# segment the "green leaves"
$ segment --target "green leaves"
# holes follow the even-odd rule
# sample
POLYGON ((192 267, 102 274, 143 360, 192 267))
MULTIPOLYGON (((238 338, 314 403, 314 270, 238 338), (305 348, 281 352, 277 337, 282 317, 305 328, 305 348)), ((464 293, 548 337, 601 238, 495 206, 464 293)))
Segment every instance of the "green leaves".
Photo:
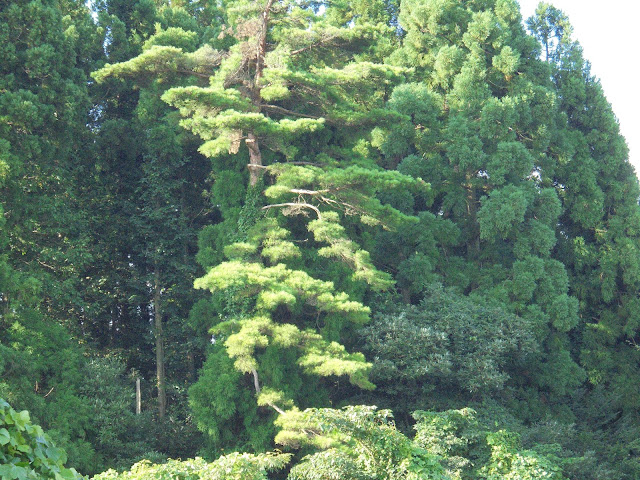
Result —
POLYGON ((547 479, 552 480, 565 480, 561 468, 550 459, 533 451, 517 451, 520 447, 520 438, 515 434, 501 430, 487 435, 487 442, 491 447, 491 461, 481 471, 487 480, 514 480, 518 479, 529 480, 547 479))
POLYGON ((437 457, 414 444, 394 427, 391 411, 365 406, 348 406, 340 410, 332 409, 308 409, 304 411, 293 411, 281 416, 277 422, 283 429, 275 438, 278 443, 299 447, 301 443, 316 446, 320 451, 306 456, 293 467, 288 478, 292 480, 310 480, 318 478, 325 478, 351 480, 371 480, 383 477, 390 480, 411 479, 444 480, 448 478, 437 457))
POLYGON ((305 446, 314 447, 315 451, 306 456, 291 469, 288 480, 338 479, 345 480, 403 479, 422 480, 473 479, 477 478, 544 479, 563 480, 562 470, 553 456, 522 449, 518 435, 504 430, 489 432, 480 427, 475 417, 477 413, 471 409, 451 410, 442 412, 418 411, 414 412, 416 436, 412 440, 396 429, 391 412, 368 406, 348 406, 341 409, 319 409, 293 410, 281 416, 277 421, 282 430, 276 437, 277 443, 298 448, 305 446))
POLYGON ((362 355, 349 355, 342 346, 334 342, 327 342, 319 335, 310 330, 302 330, 291 324, 278 325, 272 318, 277 308, 285 306, 299 315, 304 304, 311 306, 316 310, 317 318, 331 321, 331 315, 339 314, 343 319, 363 323, 368 317, 369 309, 357 302, 350 301, 346 294, 335 292, 332 282, 317 281, 304 272, 289 269, 283 264, 265 268, 261 263, 225 262, 214 268, 204 277, 196 281, 196 287, 206 288, 213 292, 220 290, 233 290, 235 294, 254 298, 255 313, 263 315, 238 319, 218 325, 215 330, 220 332, 231 331, 225 342, 229 356, 234 359, 236 368, 245 373, 258 369, 256 350, 274 346, 300 349, 299 363, 308 372, 323 376, 336 375, 347 375, 353 383, 370 388, 371 384, 366 379, 366 372, 370 367, 362 355))
POLYGON ((506 80, 510 80, 517 70, 520 60, 520 56, 512 47, 507 45, 501 49, 500 54, 492 58, 492 63, 495 68, 505 75, 506 80))
POLYGON ((0 477, 8 479, 15 479, 22 480, 40 478, 60 480, 77 480, 81 478, 74 469, 65 469, 64 464, 67 460, 67 455, 63 449, 55 447, 48 436, 44 432, 40 426, 31 424, 28 411, 15 412, 4 400, 0 399, 0 477))
POLYGON ((335 258, 348 264, 353 271, 353 279, 364 281, 375 290, 385 290, 393 286, 394 282, 391 276, 377 270, 372 263, 368 252, 358 248, 357 244, 349 239, 345 233, 345 229, 338 223, 339 217, 335 212, 329 212, 320 219, 314 220, 308 224, 308 228, 317 241, 326 243, 330 246, 318 249, 318 255, 329 258, 335 258))
POLYGON ((11 437, 7 429, 6 428, 2 428, 1 430, 0 428, 0 445, 4 446, 8 443, 9 443, 11 437))
POLYGON ((210 270, 209 273, 195 282, 196 288, 205 288, 213 292, 229 289, 236 289, 237 295, 254 298, 256 311, 265 313, 274 311, 280 304, 287 304, 291 306, 306 304, 317 306, 319 313, 341 313, 346 315, 349 320, 356 322, 361 322, 365 321, 370 310, 359 303, 349 300, 347 294, 336 292, 332 283, 315 279, 305 272, 297 270, 292 270, 281 264, 271 267, 266 267, 259 263, 254 263, 235 261, 225 262, 210 270))
POLYGON ((134 465, 131 470, 120 474, 113 470, 108 471, 94 477, 93 480, 141 480, 151 478, 176 478, 194 480, 200 479, 221 480, 268 480, 268 472, 281 470, 287 465, 291 458, 291 454, 273 453, 252 454, 236 452, 222 456, 210 464, 199 458, 183 461, 175 460, 169 460, 166 464, 154 465, 146 459, 134 465))
POLYGON ((449 389, 454 388, 461 394, 468 392, 501 392, 507 386, 511 375, 518 376, 516 368, 524 366, 528 356, 533 356, 537 350, 533 325, 497 306, 491 306, 480 300, 463 296, 437 285, 431 285, 421 305, 414 307, 407 307, 375 316, 371 324, 363 329, 364 351, 376 359, 371 375, 381 391, 386 392, 397 402, 403 397, 401 404, 409 403, 413 397, 419 395, 413 386, 417 383, 422 385, 423 391, 436 391, 445 384, 449 389))
POLYGON ((28 411, 24 410, 25 411, 18 412, 13 415, 9 415, 10 419, 11 417, 15 423, 16 427, 20 430, 26 429, 25 428, 26 424, 30 421, 30 419, 28 411))
POLYGON ((489 198, 484 201, 482 207, 478 213, 478 222, 480 226, 480 236, 485 239, 506 238, 513 234, 520 224, 524 222, 525 214, 532 200, 531 196, 532 192, 523 191, 514 186, 509 185, 500 190, 494 190, 489 198))
MULTIPOLYGON (((60 323, 79 319, 88 341, 123 349, 130 362, 148 365, 148 316, 151 309, 170 326, 169 366, 182 382, 186 369, 179 358, 199 359, 212 328, 214 345, 191 398, 200 428, 212 437, 212 451, 226 447, 265 448, 272 432, 265 406, 341 402, 353 391, 323 377, 344 376, 359 387, 371 388, 370 370, 386 396, 406 414, 409 403, 429 392, 441 402, 489 397, 532 423, 562 410, 562 418, 605 425, 580 413, 595 391, 568 398, 584 377, 578 358, 614 405, 629 413, 636 408, 640 217, 637 206, 638 192, 614 118, 597 82, 591 77, 564 14, 544 4, 530 24, 543 49, 524 34, 516 1, 396 0, 316 2, 228 0, 215 7, 197 2, 109 1, 96 3, 103 36, 92 41, 112 62, 94 73, 96 96, 88 103, 82 71, 91 56, 81 30, 95 27, 61 15, 48 2, 14 3, 1 10, 0 160, 1 216, 0 288, 11 328, 2 332, 2 388, 43 405, 33 416, 68 422, 68 411, 79 412, 61 436, 82 438, 87 415, 72 392, 64 395, 52 376, 77 374, 78 368, 58 368, 70 354, 55 341, 58 330, 29 321, 40 303, 60 323), (188 286, 197 275, 196 286, 210 294, 191 315, 199 336, 178 333, 192 299, 188 286), (59 216, 60 207, 90 198, 92 241, 80 241, 88 229, 82 215, 59 216), (56 388, 45 404, 28 380, 13 388, 14 378, 44 378, 56 388), (378 315, 362 338, 355 334, 374 311, 395 301, 395 292, 408 306, 378 315), (194 231, 204 222, 199 258, 207 273, 197 273, 192 261, 194 231), (85 128, 84 105, 94 104, 91 136, 81 145, 74 134, 85 128), (358 353, 354 338, 361 338, 374 366, 358 353), (94 260, 82 253, 95 239, 94 260), (151 272, 158 274, 150 301, 151 272), (73 278, 91 285, 76 288, 73 278)), ((346 472, 354 478, 390 475, 372 459, 342 438, 342 447, 308 459, 309 468, 294 471, 302 478, 346 472)), ((505 436, 502 455, 489 475, 520 475, 537 464, 505 436)), ((435 457, 423 456, 385 430, 401 447, 398 472, 440 475, 435 457)), ((343 423, 355 431, 391 421, 362 411, 342 417, 324 412, 328 431, 343 423)), ((439 425, 451 432, 462 420, 451 413, 439 425)), ((102 437, 123 438, 106 426, 102 437)), ((29 444, 18 444, 15 451, 29 455, 29 444)), ((0 443, 11 444, 1 429, 0 443)))

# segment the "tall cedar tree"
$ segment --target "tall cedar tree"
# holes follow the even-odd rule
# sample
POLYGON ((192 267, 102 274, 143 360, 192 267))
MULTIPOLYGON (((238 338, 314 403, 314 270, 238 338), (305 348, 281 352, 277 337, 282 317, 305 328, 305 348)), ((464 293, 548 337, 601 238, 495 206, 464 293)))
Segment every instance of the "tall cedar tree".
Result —
MULTIPOLYGON (((602 426, 595 433, 603 444, 602 461, 616 466, 614 475, 634 478, 640 474, 640 467, 636 459, 628 455, 628 440, 637 436, 640 393, 638 387, 640 351, 637 346, 640 308, 638 293, 640 286, 640 211, 637 206, 640 192, 636 175, 628 160, 628 150, 616 119, 597 79, 591 75, 589 63, 583 58, 581 46, 571 38, 571 26, 564 13, 547 4, 542 4, 528 24, 533 34, 542 44, 551 73, 551 80, 558 93, 560 109, 563 113, 556 136, 548 152, 558 163, 553 181, 564 207, 559 222, 560 235, 557 258, 565 264, 571 278, 572 290, 580 302, 581 329, 576 344, 581 363, 587 374, 589 388, 577 398, 579 418, 589 418, 585 430, 594 424, 602 426)), ((605 472, 594 473, 604 478, 605 472)))
POLYGON ((76 339, 83 316, 81 273, 91 260, 86 214, 81 207, 83 191, 79 181, 88 169, 80 153, 90 144, 87 114, 90 105, 87 87, 88 76, 101 52, 101 40, 84 2, 47 0, 4 2, 0 6, 0 167, 0 345, 0 395, 19 408, 29 408, 35 418, 49 429, 55 440, 69 450, 69 456, 78 468, 85 469, 95 460, 95 450, 85 439, 91 426, 91 411, 81 397, 84 360, 76 339))
MULTIPOLYGON (((396 270, 407 301, 418 302, 431 281, 441 281, 488 302, 497 302, 528 321, 543 349, 520 379, 524 387, 534 386, 541 402, 548 395, 565 395, 581 384, 585 375, 572 355, 569 334, 578 324, 578 300, 569 292, 569 278, 564 265, 554 257, 562 205, 557 189, 546 180, 555 170, 548 150, 558 123, 558 99, 546 77, 549 69, 538 59, 539 45, 523 31, 517 2, 508 0, 459 3, 455 1, 408 1, 402 2, 399 23, 406 31, 402 47, 390 57, 393 63, 415 68, 415 81, 395 88, 388 105, 406 116, 406 121, 376 132, 377 144, 389 163, 402 172, 427 179, 433 185, 431 199, 400 199, 409 213, 421 216, 420 228, 381 237, 378 257, 396 270), (389 250, 388 245, 401 245, 389 250)), ((519 393, 511 401, 525 400, 519 393)))
MULTIPOLYGON (((453 286, 486 303, 497 302, 523 318, 533 329, 542 348, 506 391, 495 391, 496 397, 527 422, 546 417, 552 409, 556 418, 576 422, 586 438, 606 438, 607 452, 600 458, 617 458, 624 466, 616 472, 632 477, 637 474, 637 461, 626 457, 623 439, 634 438, 633 419, 637 418, 637 380, 636 315, 638 283, 638 183, 627 157, 627 149, 598 81, 592 77, 579 45, 571 39, 571 27, 565 15, 545 4, 528 23, 534 37, 525 36, 515 0, 457 2, 448 0, 402 1, 399 22, 405 32, 402 48, 389 57, 392 64, 415 67, 414 82, 396 87, 389 101, 390 106, 412 118, 408 123, 377 130, 376 141, 388 164, 405 173, 431 181, 434 202, 406 195, 392 199, 408 213, 419 214, 423 228, 382 234, 375 258, 398 271, 397 278, 406 300, 417 304, 434 280, 453 286)), ((594 475, 609 476, 610 463, 594 475)))

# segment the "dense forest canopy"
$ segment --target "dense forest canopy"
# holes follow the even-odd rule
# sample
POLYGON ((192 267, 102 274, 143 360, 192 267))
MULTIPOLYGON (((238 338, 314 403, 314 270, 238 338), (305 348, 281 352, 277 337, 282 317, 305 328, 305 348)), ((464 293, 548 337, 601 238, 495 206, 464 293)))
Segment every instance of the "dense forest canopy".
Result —
POLYGON ((0 462, 1 478, 79 478, 78 472, 104 479, 181 478, 270 479, 640 479, 640 188, 616 119, 563 12, 543 2, 531 19, 522 19, 517 0, 94 0, 21 0, 0 3, 0 462))

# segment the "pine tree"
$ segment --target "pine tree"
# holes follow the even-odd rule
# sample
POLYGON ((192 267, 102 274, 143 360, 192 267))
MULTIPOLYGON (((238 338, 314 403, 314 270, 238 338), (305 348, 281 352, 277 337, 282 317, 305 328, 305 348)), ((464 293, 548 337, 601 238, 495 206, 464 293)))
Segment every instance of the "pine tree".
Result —
MULTIPOLYGON (((307 372, 322 376, 347 374, 355 384, 368 387, 365 374, 368 367, 361 356, 349 356, 336 341, 352 319, 358 323, 366 319, 368 310, 326 280, 336 280, 353 292, 363 291, 363 284, 380 291, 393 285, 389 276, 375 269, 368 253, 350 237, 347 228, 371 229, 373 224, 391 228, 414 221, 376 198, 379 191, 407 188, 419 192, 427 187, 396 172, 384 172, 371 161, 366 136, 372 125, 394 121, 399 115, 382 107, 392 85, 402 80, 403 69, 362 61, 359 57, 375 56, 376 39, 392 37, 388 25, 372 23, 370 16, 354 16, 352 28, 342 26, 344 10, 327 8, 323 16, 304 6, 285 2, 237 2, 227 5, 226 22, 217 40, 231 39, 224 50, 201 49, 191 54, 177 47, 154 47, 128 62, 107 66, 95 74, 98 81, 109 76, 140 75, 144 71, 205 72, 207 65, 218 63, 207 87, 193 86, 170 89, 163 97, 186 117, 182 124, 206 140, 199 150, 213 159, 216 197, 226 218, 220 226, 203 232, 200 260, 212 267, 223 258, 219 250, 226 244, 227 259, 195 284, 213 292, 218 306, 210 307, 224 320, 217 330, 240 372, 251 374, 260 403, 282 410, 294 392, 281 375, 267 370, 265 362, 279 350, 300 351, 288 360, 302 365, 307 372), (263 389, 264 377, 282 382, 263 389), (312 248, 298 249, 296 242, 311 241, 312 248), (307 329, 315 324, 321 326, 323 337, 307 329), (221 182, 239 182, 247 174, 247 187, 221 182), (216 260, 203 256, 203 250, 214 254, 216 260), (350 280, 339 279, 350 269, 350 280), (247 191, 244 200, 237 193, 247 191)), ((202 385, 194 387, 194 398, 203 398, 202 385)), ((212 430, 210 419, 198 415, 212 430)), ((200 405, 200 411, 219 407, 200 405)))

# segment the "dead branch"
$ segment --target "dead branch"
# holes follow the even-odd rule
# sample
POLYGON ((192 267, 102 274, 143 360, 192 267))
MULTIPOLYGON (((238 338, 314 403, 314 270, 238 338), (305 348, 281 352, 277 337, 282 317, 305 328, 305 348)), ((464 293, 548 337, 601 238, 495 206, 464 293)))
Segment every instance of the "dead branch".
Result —
MULTIPOLYGON (((259 395, 261 391, 261 388, 259 382, 258 374, 256 370, 257 369, 252 369, 252 373, 254 382, 254 387, 256 391, 256 394, 259 395)), ((268 401, 267 405, 274 409, 274 410, 280 414, 284 414, 286 412, 276 405, 268 401)))

